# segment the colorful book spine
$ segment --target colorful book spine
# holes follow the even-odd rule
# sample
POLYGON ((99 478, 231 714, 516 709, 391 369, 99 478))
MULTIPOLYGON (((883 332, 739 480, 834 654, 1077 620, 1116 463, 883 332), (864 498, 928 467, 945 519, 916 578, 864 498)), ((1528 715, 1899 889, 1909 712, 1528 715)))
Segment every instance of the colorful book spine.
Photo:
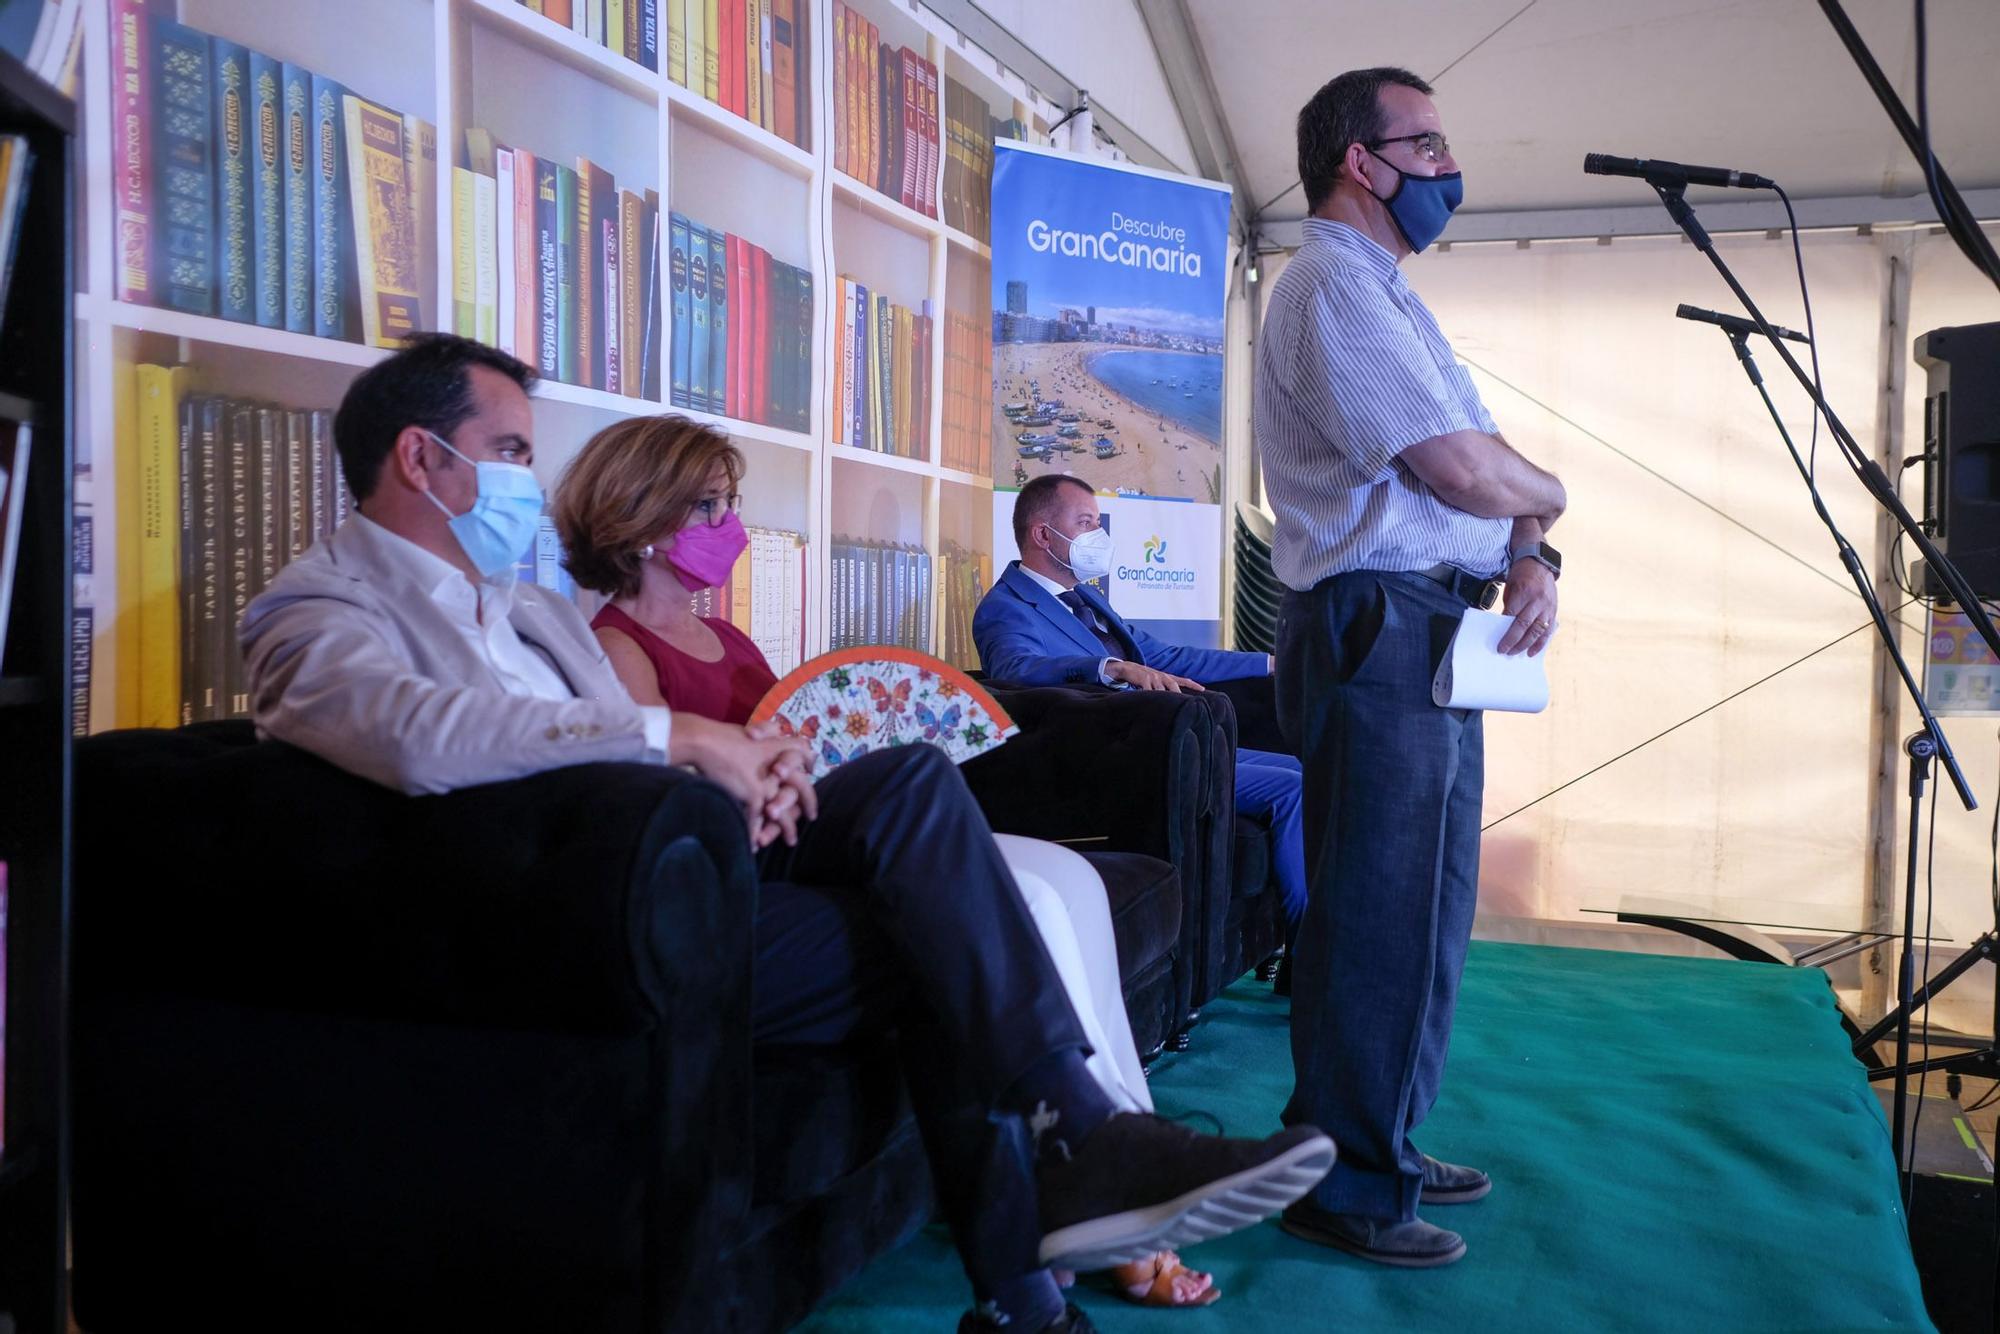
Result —
POLYGON ((624 285, 622 273, 623 256, 615 198, 610 215, 597 220, 598 233, 597 242, 602 258, 599 292, 604 334, 602 354, 603 368, 599 387, 610 393, 623 394, 624 332, 624 285))
POLYGON ((228 413, 224 460, 224 528, 223 649, 224 717, 237 717, 248 711, 237 628, 253 594, 256 557, 256 456, 254 410, 246 405, 233 405, 228 413))
POLYGON ((452 284, 453 313, 452 332, 462 337, 477 337, 477 278, 474 248, 476 241, 476 199, 475 176, 469 169, 455 166, 452 170, 452 229, 453 251, 452 284))
POLYGON ((405 114, 403 127, 411 223, 414 235, 418 328, 428 328, 442 325, 442 312, 439 304, 439 225, 437 187, 437 127, 413 114, 405 114))
POLYGON ((255 321, 255 272, 251 166, 254 146, 250 122, 249 54, 243 45, 211 37, 213 120, 215 139, 215 271, 219 314, 224 318, 245 323, 255 321))
POLYGON ((771 0, 770 36, 772 88, 775 100, 772 129, 780 138, 792 143, 798 143, 797 89, 798 49, 795 44, 794 0, 771 0))
POLYGON ((153 99, 153 160, 159 234, 155 236, 153 288, 157 303, 192 314, 211 315, 215 312, 212 63, 209 37, 158 15, 151 20, 152 54, 150 93, 153 99))
POLYGON ((315 456, 324 460, 328 480, 326 484, 330 509, 328 533, 335 531, 348 517, 352 508, 352 494, 346 485, 334 440, 334 412, 323 409, 312 412, 310 422, 315 456))
POLYGON ((676 0, 631 0, 637 15, 637 50, 639 62, 649 70, 658 71, 660 67, 660 50, 661 36, 660 7, 662 3, 672 5, 676 0))
POLYGON ((790 426, 796 431, 808 433, 811 429, 813 317, 815 296, 812 274, 807 270, 795 267, 792 271, 795 294, 793 304, 794 355, 791 360, 793 379, 790 426))
POLYGON ((249 53, 251 108, 252 230, 254 311, 256 323, 265 328, 284 328, 285 270, 284 266, 285 188, 283 93, 283 70, 281 64, 257 52, 249 53))
POLYGON ((738 276, 749 280, 749 297, 745 303, 751 322, 739 345, 742 362, 743 393, 738 415, 744 419, 761 423, 769 423, 770 368, 773 332, 777 326, 773 318, 772 282, 769 253, 746 242, 739 248, 743 264, 738 276))
POLYGON ((682 10, 686 39, 685 64, 682 83, 696 96, 706 96, 706 71, 707 51, 706 0, 678 0, 682 10))
POLYGON ((918 101, 921 87, 916 53, 906 46, 896 52, 896 97, 892 105, 895 109, 890 128, 898 145, 898 199, 912 210, 920 208, 918 178, 922 168, 923 155, 917 147, 918 101))
POLYGON ((497 182, 493 176, 475 172, 473 179, 474 218, 475 336, 482 343, 496 346, 498 325, 498 267, 497 235, 499 222, 497 182))
MULTIPOLYGON (((704 18, 703 29, 702 93, 708 100, 720 103, 722 62, 720 49, 721 33, 720 17, 721 7, 717 0, 701 0, 704 18)), ((692 78, 689 86, 693 90, 692 78)))
POLYGON ((252 590, 253 598, 267 588, 282 564, 284 512, 283 443, 279 411, 261 406, 255 409, 255 547, 252 590))
POLYGON ((711 342, 710 257, 710 233, 704 225, 690 221, 688 253, 690 328, 689 403, 693 409, 708 412, 717 411, 716 402, 710 391, 711 342))
POLYGON ((171 727, 177 725, 180 708, 180 609, 178 604, 180 479, 181 369, 141 364, 135 368, 141 456, 139 462, 138 530, 120 535, 137 543, 137 584, 130 597, 138 625, 137 643, 138 709, 137 727, 171 727))
POLYGON ((865 24, 862 54, 863 77, 862 86, 867 124, 868 144, 865 154, 870 174, 863 179, 880 191, 887 176, 889 145, 883 137, 886 100, 883 95, 885 74, 891 73, 881 58, 883 50, 878 28, 873 22, 865 24))
POLYGON ((692 407, 690 374, 692 329, 690 318, 690 230, 687 217, 672 211, 669 215, 669 276, 671 307, 671 338, 670 406, 692 407))
POLYGON ((726 315, 723 326, 727 334, 724 358, 725 394, 723 411, 730 416, 742 420, 754 420, 747 405, 750 367, 746 351, 753 333, 755 297, 747 242, 735 235, 724 234, 726 315))
POLYGON ((726 233, 711 227, 708 231, 709 251, 709 386, 711 411, 727 415, 730 410, 726 397, 728 361, 732 330, 738 326, 732 324, 733 274, 727 262, 726 233))
POLYGON ((511 307, 503 301, 501 316, 504 327, 511 322, 514 354, 533 365, 539 361, 540 264, 535 219, 539 182, 539 167, 533 155, 519 148, 513 150, 513 191, 511 200, 502 197, 502 209, 512 213, 503 223, 503 231, 511 233, 513 286, 511 307))
POLYGON ((868 288, 857 283, 853 290, 853 308, 848 314, 851 329, 848 341, 850 365, 848 371, 853 387, 853 419, 849 436, 851 443, 862 448, 873 448, 871 421, 869 379, 865 369, 871 364, 868 357, 870 318, 872 309, 868 288))
POLYGON ((598 389, 607 389, 611 309, 607 300, 607 267, 611 258, 605 245, 606 223, 615 213, 615 184, 609 172, 586 159, 578 160, 580 190, 578 222, 581 248, 580 277, 585 295, 579 307, 579 331, 585 340, 578 363, 585 376, 583 383, 598 389))
POLYGON ((314 506, 316 497, 323 502, 323 489, 311 448, 310 434, 305 413, 297 410, 280 410, 279 426, 283 436, 284 470, 284 523, 282 559, 286 564, 301 555, 318 539, 317 516, 314 506))
POLYGON ((847 34, 848 16, 845 5, 839 0, 834 0, 833 11, 832 73, 833 79, 832 119, 834 135, 834 164, 837 171, 852 175, 849 159, 850 132, 849 128, 851 119, 847 106, 848 88, 847 34))
POLYGON ((115 0, 111 29, 115 261, 118 300, 147 303, 154 298, 154 236, 155 216, 152 119, 155 114, 149 93, 153 62, 145 0, 115 0))
POLYGON ((644 263, 641 380, 641 395, 650 402, 663 402, 661 338, 662 315, 661 260, 666 245, 658 191, 649 189, 643 193, 641 206, 642 254, 644 263))
POLYGON ((601 258, 596 252, 593 218, 593 170, 589 161, 579 158, 575 172, 576 190, 568 223, 575 269, 572 288, 576 312, 575 335, 577 352, 575 384, 593 387, 601 387, 601 312, 595 293, 601 290, 601 258))
POLYGON ((405 121, 400 114, 353 95, 343 96, 343 131, 360 306, 362 341, 370 346, 393 347, 425 326, 405 139, 405 121))
POLYGON ((198 638, 199 494, 200 479, 199 446, 203 405, 200 399, 185 395, 181 398, 177 436, 176 606, 179 629, 176 663, 180 686, 176 720, 182 726, 197 720, 197 710, 202 706, 200 685, 194 669, 194 646, 198 638))
POLYGON ((616 240, 619 253, 619 296, 620 330, 619 384, 621 392, 634 397, 640 395, 640 363, 644 299, 642 289, 644 278, 640 252, 643 206, 640 196, 630 191, 619 191, 616 240))
POLYGON ((311 77, 312 128, 314 144, 313 168, 313 286, 314 334, 340 340, 348 337, 347 307, 352 248, 347 229, 349 214, 342 100, 346 90, 336 82, 314 73, 311 77))
POLYGON ((516 154, 510 147, 498 148, 496 159, 496 223, 494 237, 496 248, 495 264, 496 284, 496 347, 510 354, 517 354, 517 311, 514 255, 515 227, 516 154))
MULTIPOLYGON (((116 545, 117 566, 114 584, 123 609, 112 621, 112 650, 118 667, 111 719, 113 727, 138 726, 139 674, 138 619, 131 609, 132 590, 139 588, 139 543, 127 535, 140 532, 141 471, 144 451, 140 421, 137 367, 125 361, 114 362, 110 381, 113 436, 113 520, 120 538, 116 545)), ((13 579, 4 548, 0 545, 0 587, 11 588, 13 579)), ((5 528, 6 509, 0 504, 0 530, 5 528)), ((6 600, 6 592, 0 592, 0 603, 6 600)))
POLYGON ((557 206, 555 218, 558 254, 558 327, 559 379, 570 384, 582 384, 579 356, 582 346, 578 335, 580 273, 587 271, 587 262, 579 252, 578 201, 581 192, 576 170, 557 163, 557 206))
POLYGON ((762 16, 762 0, 735 0, 744 26, 744 36, 742 41, 743 77, 742 115, 753 124, 764 126, 764 110, 762 16))
POLYGON ((774 130, 776 119, 773 56, 771 0, 755 0, 757 11, 757 84, 759 92, 758 125, 767 130, 774 130))
POLYGON ((312 141, 311 124, 311 75, 301 67, 286 62, 282 67, 283 127, 284 286, 283 295, 284 326, 288 331, 306 334, 313 332, 314 230, 312 141))
POLYGON ((688 42, 685 0, 662 0, 667 6, 667 75, 671 81, 682 86, 686 86, 686 62, 688 42))
POLYGON ((230 622, 228 615, 229 542, 227 488, 229 483, 228 412, 223 399, 203 399, 195 451, 195 495, 188 511, 198 516, 193 526, 193 559, 189 567, 191 593, 184 631, 190 639, 184 651, 189 680, 193 681, 190 721, 209 721, 227 716, 228 702, 224 688, 230 622))
POLYGON ((330 439, 324 440, 313 428, 312 414, 302 410, 295 410, 289 414, 288 431, 296 432, 303 440, 303 452, 306 463, 309 544, 322 540, 333 532, 333 491, 339 487, 337 458, 327 457, 332 448, 330 439))
POLYGON ((559 165, 551 160, 538 158, 535 162, 534 204, 534 251, 536 267, 536 365, 541 376, 561 379, 561 344, 560 297, 562 266, 560 236, 559 165))

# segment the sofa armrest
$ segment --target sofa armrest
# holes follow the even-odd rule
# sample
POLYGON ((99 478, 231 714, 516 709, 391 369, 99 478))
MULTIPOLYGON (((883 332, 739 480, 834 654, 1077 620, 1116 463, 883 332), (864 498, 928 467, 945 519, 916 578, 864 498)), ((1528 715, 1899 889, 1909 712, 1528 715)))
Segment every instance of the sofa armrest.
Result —
POLYGON ((988 688, 1022 730, 1005 744, 959 766, 995 831, 1076 844, 1081 850, 1137 851, 1177 863, 1182 835, 1175 830, 1203 812, 1201 774, 1207 759, 1200 740, 1201 713, 1186 697, 1167 693, 1117 691, 1096 687, 988 688))
POLYGON ((635 764, 587 764, 433 797, 406 798, 278 742, 255 742, 246 726, 106 733, 76 746, 76 967, 79 993, 160 991, 257 1006, 411 1021, 631 1033, 673 1012, 677 992, 716 985, 748 967, 756 881, 741 818, 722 791, 678 770, 635 764))
POLYGON ((1248 749, 1287 754, 1293 753, 1283 736, 1278 720, 1273 677, 1263 676, 1212 683, 1207 690, 1228 696, 1235 712, 1238 746, 1248 749))

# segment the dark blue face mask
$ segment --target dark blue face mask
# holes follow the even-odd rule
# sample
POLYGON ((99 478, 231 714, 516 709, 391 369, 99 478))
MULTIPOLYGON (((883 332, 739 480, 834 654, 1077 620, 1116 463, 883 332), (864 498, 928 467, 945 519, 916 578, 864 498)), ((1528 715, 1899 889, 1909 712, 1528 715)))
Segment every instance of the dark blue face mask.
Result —
POLYGON ((1426 177, 1405 172, 1371 149, 1369 153, 1397 172, 1399 179, 1396 190, 1383 202, 1398 230, 1413 252, 1420 253, 1440 237, 1463 197, 1462 173, 1456 172, 1426 177))

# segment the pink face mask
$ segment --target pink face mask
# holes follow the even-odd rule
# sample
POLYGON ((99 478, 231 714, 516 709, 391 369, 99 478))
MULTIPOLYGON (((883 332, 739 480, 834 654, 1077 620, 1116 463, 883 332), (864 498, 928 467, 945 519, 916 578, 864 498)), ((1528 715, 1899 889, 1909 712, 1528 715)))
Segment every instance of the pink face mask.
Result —
POLYGON ((680 580, 692 592, 725 584, 737 559, 748 546, 748 536, 738 516, 731 511, 717 526, 699 522, 677 531, 665 555, 680 580))

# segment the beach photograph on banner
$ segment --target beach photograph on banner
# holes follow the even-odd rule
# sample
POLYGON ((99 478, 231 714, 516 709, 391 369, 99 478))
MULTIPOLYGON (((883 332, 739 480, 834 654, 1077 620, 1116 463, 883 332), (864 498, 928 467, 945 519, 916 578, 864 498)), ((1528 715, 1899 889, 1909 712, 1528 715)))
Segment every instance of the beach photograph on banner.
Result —
POLYGON ((1118 494, 1179 497, 1219 505, 1222 491, 1223 347, 1230 190, 1225 186, 1003 140, 995 144, 992 244, 995 485, 1013 491, 1044 472, 1071 472, 1118 494))

